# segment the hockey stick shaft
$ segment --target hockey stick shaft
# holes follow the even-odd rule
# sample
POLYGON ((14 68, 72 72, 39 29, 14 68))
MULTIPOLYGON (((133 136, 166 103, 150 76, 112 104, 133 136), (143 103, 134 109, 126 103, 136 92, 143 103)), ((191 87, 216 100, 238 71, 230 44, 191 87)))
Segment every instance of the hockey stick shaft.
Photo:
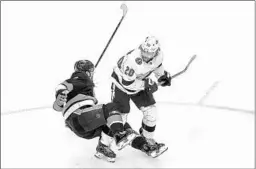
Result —
POLYGON ((111 37, 108 42, 100 56, 95 66, 95 68, 97 67, 104 54, 113 38, 117 31, 123 20, 126 15, 127 11, 128 10, 126 5, 124 3, 123 5, 122 3, 121 8, 123 11, 123 15, 115 29, 111 36, 111 37))
MULTIPOLYGON (((196 55, 193 55, 192 57, 187 64, 185 68, 181 71, 171 76, 172 79, 182 74, 187 71, 188 68, 192 62, 196 57, 196 55)), ((158 86, 162 84, 160 83, 158 83, 158 86)))

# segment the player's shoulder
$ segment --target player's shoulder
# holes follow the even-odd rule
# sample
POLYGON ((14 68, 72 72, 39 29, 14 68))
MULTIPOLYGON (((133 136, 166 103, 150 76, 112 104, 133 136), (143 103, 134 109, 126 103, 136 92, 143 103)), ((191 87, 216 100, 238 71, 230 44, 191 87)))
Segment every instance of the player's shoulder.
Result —
POLYGON ((127 57, 130 63, 131 63, 135 66, 137 65, 141 65, 142 63, 141 53, 139 49, 137 48, 134 49, 127 53, 127 57))

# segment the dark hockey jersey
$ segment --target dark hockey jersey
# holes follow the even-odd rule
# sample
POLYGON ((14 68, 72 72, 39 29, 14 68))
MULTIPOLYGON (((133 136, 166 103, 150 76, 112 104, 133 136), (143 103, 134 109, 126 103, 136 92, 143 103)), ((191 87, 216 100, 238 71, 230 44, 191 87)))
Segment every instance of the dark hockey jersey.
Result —
MULTIPOLYGON (((97 100, 94 96, 94 85, 93 81, 89 78, 87 74, 83 72, 74 72, 69 79, 66 80, 57 86, 56 91, 56 101, 55 101, 53 106, 54 110, 58 111, 62 111, 65 118, 66 119, 72 112, 78 108, 80 108, 77 106, 84 106, 81 104, 79 105, 75 103, 78 103, 87 100, 92 102, 88 102, 88 104, 97 104, 97 100), (60 107, 57 103, 58 99, 58 95, 62 93, 65 89, 66 90, 68 91, 66 104, 61 106, 60 107)), ((87 104, 84 102, 83 102, 83 103, 87 104)))
POLYGON ((94 97, 94 84, 90 78, 89 79, 88 75, 83 72, 74 72, 71 76, 71 78, 66 80, 63 84, 68 86, 71 85, 72 85, 72 90, 68 93, 67 102, 74 97, 79 94, 83 94, 85 95, 94 97))

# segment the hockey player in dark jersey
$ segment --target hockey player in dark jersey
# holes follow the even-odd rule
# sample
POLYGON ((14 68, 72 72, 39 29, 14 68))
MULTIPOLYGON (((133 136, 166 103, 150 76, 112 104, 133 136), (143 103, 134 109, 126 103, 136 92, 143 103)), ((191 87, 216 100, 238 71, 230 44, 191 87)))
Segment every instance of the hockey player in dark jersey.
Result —
MULTIPOLYGON (((71 129, 77 136, 87 139, 92 139, 96 137, 100 137, 102 131, 109 132, 113 134, 115 143, 119 150, 121 149, 130 143, 133 138, 135 137, 135 133, 131 132, 126 132, 124 129, 122 118, 117 110, 115 103, 97 104, 97 100, 94 96, 94 85, 93 80, 94 67, 93 63, 88 60, 80 60, 76 62, 74 67, 75 71, 70 78, 66 80, 57 86, 56 91, 56 100, 54 101, 53 108, 55 110, 63 113, 64 120, 67 127, 71 129)), ((106 157, 108 161, 113 162, 115 161, 116 154, 108 147, 103 144, 99 140, 99 143, 96 149, 99 157, 106 157)))

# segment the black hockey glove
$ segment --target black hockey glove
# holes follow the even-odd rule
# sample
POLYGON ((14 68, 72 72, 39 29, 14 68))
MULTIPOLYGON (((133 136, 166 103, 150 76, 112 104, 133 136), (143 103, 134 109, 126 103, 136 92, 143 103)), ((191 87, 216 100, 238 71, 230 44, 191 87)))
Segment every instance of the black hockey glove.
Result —
POLYGON ((152 80, 153 79, 148 78, 146 79, 145 80, 145 91, 148 92, 153 93, 157 91, 158 90, 158 86, 157 83, 152 80))
POLYGON ((171 86, 171 76, 169 72, 165 71, 164 70, 164 75, 163 75, 158 79, 158 83, 159 82, 161 86, 165 87, 166 86, 171 86))

